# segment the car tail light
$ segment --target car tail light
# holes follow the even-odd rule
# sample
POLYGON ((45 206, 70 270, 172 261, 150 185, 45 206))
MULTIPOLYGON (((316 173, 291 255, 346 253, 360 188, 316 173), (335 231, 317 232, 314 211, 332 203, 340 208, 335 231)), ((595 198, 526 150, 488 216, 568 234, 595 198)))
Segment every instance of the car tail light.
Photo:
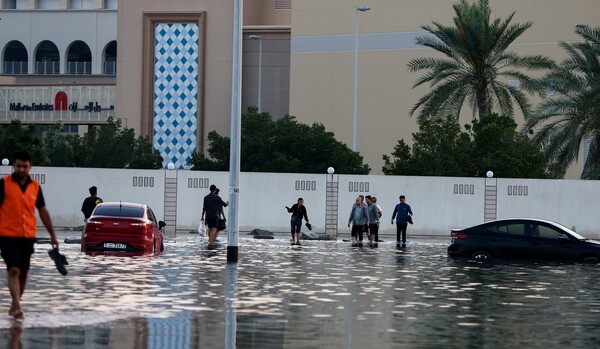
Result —
POLYGON ((105 224, 103 223, 105 222, 100 221, 88 220, 87 225, 93 227, 99 227, 105 224))
POLYGON ((451 236, 458 239, 463 239, 469 237, 469 235, 464 233, 461 233, 453 232, 452 231, 451 236))
POLYGON ((147 224, 145 223, 129 223, 129 227, 137 229, 145 229, 147 228, 147 224))

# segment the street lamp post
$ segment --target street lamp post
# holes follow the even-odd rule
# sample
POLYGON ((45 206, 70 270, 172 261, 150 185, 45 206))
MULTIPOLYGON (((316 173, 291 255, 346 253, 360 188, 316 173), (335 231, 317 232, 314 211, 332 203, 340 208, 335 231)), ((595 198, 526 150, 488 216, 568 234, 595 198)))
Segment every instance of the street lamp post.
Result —
POLYGON ((239 213, 239 186, 241 143, 241 74, 242 50, 243 0, 233 0, 233 35, 231 93, 231 113, 230 144, 229 183, 229 195, 230 199, 229 220, 227 258, 227 263, 238 263, 239 213))
POLYGON ((356 152, 357 150, 357 109, 358 87, 358 16, 359 12, 369 11, 372 8, 365 6, 356 7, 355 14, 355 41, 354 64, 354 90, 353 123, 353 137, 352 150, 356 152))
POLYGON ((258 35, 250 35, 249 38, 252 39, 259 40, 259 53, 258 74, 258 98, 257 105, 258 111, 260 114, 261 110, 261 95, 262 67, 262 36, 258 35))

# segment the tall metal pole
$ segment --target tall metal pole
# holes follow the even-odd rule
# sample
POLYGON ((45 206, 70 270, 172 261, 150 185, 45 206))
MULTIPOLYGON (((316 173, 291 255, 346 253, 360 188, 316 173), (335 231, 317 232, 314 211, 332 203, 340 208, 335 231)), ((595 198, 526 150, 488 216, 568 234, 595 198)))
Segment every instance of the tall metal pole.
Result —
POLYGON ((353 108, 353 133, 352 150, 356 153, 357 147, 357 112, 358 78, 358 15, 359 11, 358 6, 355 10, 355 39, 354 62, 354 85, 353 108))
POLYGON ((231 126, 230 135, 231 139, 230 146, 229 185, 230 204, 227 255, 227 263, 237 263, 238 259, 239 211, 239 187, 241 135, 241 100, 242 50, 242 27, 243 19, 242 14, 243 0, 233 0, 233 41, 232 64, 231 97, 231 126))
POLYGON ((259 42, 259 56, 258 83, 258 111, 260 114, 262 109, 261 106, 261 101, 262 87, 261 89, 262 81, 262 37, 260 37, 259 42))
POLYGON ((356 7, 355 12, 355 39, 354 62, 354 81, 353 120, 353 137, 352 150, 356 152, 357 150, 357 109, 358 87, 358 18, 359 12, 369 11, 371 7, 363 6, 361 7, 356 7))

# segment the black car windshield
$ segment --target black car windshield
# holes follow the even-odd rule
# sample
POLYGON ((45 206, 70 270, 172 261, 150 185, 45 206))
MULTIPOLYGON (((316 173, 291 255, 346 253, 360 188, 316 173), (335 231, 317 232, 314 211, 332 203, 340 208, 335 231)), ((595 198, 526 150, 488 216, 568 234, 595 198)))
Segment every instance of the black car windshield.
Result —
POLYGON ((139 218, 143 217, 144 213, 143 208, 135 207, 129 207, 107 206, 97 206, 93 214, 97 216, 122 217, 126 217, 139 218))

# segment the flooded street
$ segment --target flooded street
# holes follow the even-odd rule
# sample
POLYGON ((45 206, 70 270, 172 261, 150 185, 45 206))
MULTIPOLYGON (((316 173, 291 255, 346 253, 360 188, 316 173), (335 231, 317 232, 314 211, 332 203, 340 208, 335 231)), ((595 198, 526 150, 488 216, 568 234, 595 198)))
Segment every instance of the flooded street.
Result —
MULTIPOLYGON (((406 250, 397 250, 392 242, 380 243, 378 248, 354 247, 344 242, 307 241, 301 246, 290 246, 287 236, 272 240, 240 239, 240 259, 237 265, 226 265, 226 244, 210 252, 199 236, 183 234, 165 242, 165 252, 160 256, 87 255, 79 251, 79 245, 61 244, 61 250, 69 260, 69 276, 60 276, 46 253, 50 245, 36 245, 29 284, 22 303, 28 318, 17 327, 5 314, 0 319, 0 348, 20 343, 26 348, 217 348, 232 346, 239 348, 391 348, 473 347, 496 348, 531 347, 597 347, 600 343, 600 268, 596 265, 565 263, 500 262, 483 264, 448 259, 445 252, 450 239, 410 240, 406 250)), ((0 293, 3 315, 9 309, 10 297, 4 280, 0 293)))

